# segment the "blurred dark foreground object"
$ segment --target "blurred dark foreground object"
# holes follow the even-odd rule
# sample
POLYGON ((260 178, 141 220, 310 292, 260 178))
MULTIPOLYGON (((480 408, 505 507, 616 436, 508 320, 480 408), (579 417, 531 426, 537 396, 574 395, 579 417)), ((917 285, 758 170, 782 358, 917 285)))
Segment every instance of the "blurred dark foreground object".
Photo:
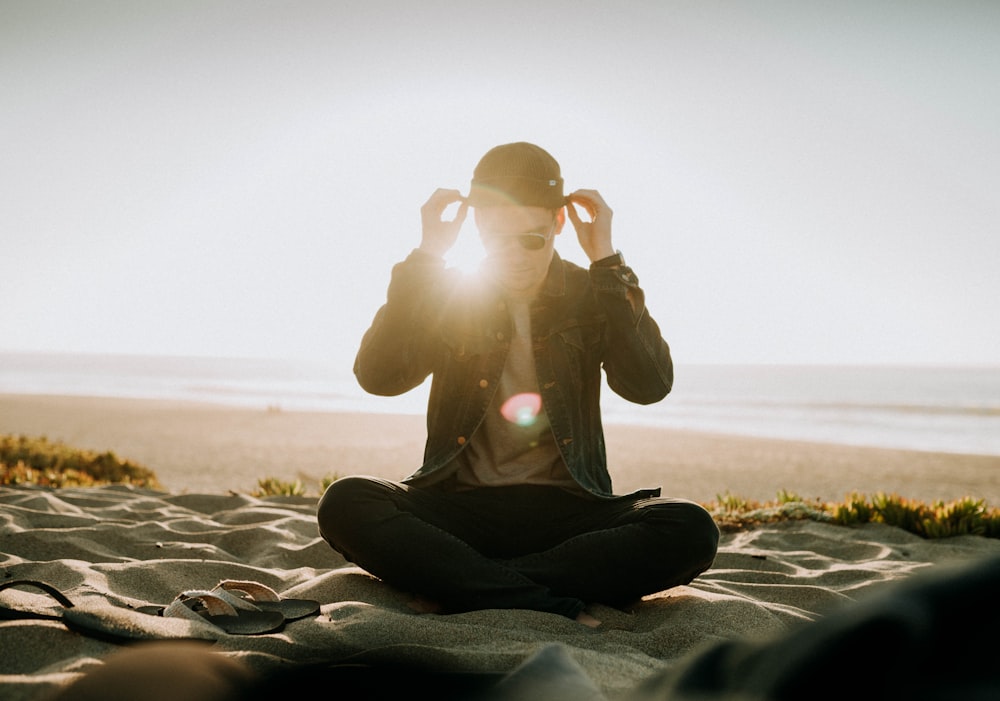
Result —
POLYGON ((935 565, 819 619, 764 642, 723 641, 684 659, 678 667, 645 680, 627 697, 627 701, 687 701, 703 700, 777 701, 834 698, 924 701, 995 701, 1000 698, 1000 664, 995 641, 1000 629, 1000 558, 993 557, 959 565, 935 565))
MULTIPOLYGON (((994 701, 1000 698, 1000 671, 994 638, 1000 633, 1000 557, 957 565, 935 565, 824 617, 766 641, 730 640, 715 644, 678 661, 676 665, 639 683, 619 701, 782 701, 807 698, 904 699, 911 701, 994 701)), ((142 699, 149 701, 255 701, 297 694, 312 695, 319 688, 339 697, 382 700, 426 697, 441 701, 608 701, 563 644, 547 644, 508 674, 431 668, 406 662, 363 662, 363 655, 351 663, 291 666, 263 678, 205 644, 186 642, 152 642, 132 646, 108 657, 105 663, 60 691, 51 701, 112 701, 142 699)))

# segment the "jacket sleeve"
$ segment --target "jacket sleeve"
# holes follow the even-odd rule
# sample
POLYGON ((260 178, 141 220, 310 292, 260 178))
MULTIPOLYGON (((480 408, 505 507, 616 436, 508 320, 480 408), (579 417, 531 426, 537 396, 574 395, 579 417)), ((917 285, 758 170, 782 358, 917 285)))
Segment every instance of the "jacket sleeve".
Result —
POLYGON ((420 385, 431 372, 433 365, 433 346, 438 325, 435 312, 441 306, 435 303, 447 278, 443 260, 415 249, 406 259, 393 267, 385 304, 378 310, 371 325, 364 335, 354 363, 354 373, 361 387, 371 394, 389 396, 402 394, 420 385))
POLYGON ((608 323, 608 344, 604 357, 603 364, 609 387, 624 399, 640 404, 650 404, 661 400, 671 391, 673 382, 673 365, 669 346, 661 335, 660 329, 646 308, 644 293, 633 270, 627 266, 611 267, 590 266, 590 276, 599 304, 603 307, 608 323))

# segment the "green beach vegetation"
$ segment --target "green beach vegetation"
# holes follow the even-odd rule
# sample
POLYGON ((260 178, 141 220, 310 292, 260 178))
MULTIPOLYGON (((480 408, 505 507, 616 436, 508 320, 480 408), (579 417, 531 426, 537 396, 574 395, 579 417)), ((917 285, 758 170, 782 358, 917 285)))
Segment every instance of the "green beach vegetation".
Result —
POLYGON ((976 535, 1000 539, 1000 509, 988 506, 984 500, 966 497, 950 501, 936 501, 929 503, 892 494, 878 493, 871 495, 853 493, 842 502, 827 502, 817 499, 805 499, 796 494, 780 491, 775 500, 764 502, 744 499, 732 494, 719 495, 715 501, 703 505, 709 510, 723 531, 735 531, 775 522, 808 519, 846 526, 856 526, 868 523, 879 523, 894 526, 928 539, 943 538, 962 535, 976 535))
POLYGON ((128 460, 119 459, 112 451, 98 452, 70 447, 60 442, 49 441, 46 437, 36 437, 0 435, 0 485, 35 485, 49 487, 85 487, 112 484, 123 484, 152 489, 162 489, 161 484, 152 470, 128 460))
MULTIPOLYGON (((972 497, 928 503, 892 494, 877 493, 873 495, 851 494, 841 502, 825 502, 819 499, 809 499, 788 491, 780 491, 774 500, 762 502, 727 493, 704 505, 712 514, 723 531, 732 532, 772 523, 808 519, 846 526, 880 523, 897 527, 928 539, 967 535, 1000 538, 1000 510, 972 497)), ((78 449, 40 437, 0 435, 0 486, 32 485, 51 488, 90 487, 112 484, 122 484, 157 490, 163 489, 153 470, 128 460, 122 460, 113 453, 78 449)), ((270 477, 259 478, 251 496, 319 496, 339 475, 333 474, 322 479, 313 493, 299 480, 288 481, 270 477)))

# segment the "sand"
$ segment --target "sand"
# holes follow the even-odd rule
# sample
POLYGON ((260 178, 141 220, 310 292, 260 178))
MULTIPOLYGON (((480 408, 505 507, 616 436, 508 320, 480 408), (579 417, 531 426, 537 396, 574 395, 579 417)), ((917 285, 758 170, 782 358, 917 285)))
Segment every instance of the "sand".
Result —
MULTIPOLYGON (((730 639, 762 640, 792 631, 930 567, 1000 556, 1000 540, 971 536, 929 542, 890 526, 870 525, 855 529, 814 522, 789 522, 724 536, 714 567, 693 582, 646 598, 628 613, 595 607, 605 626, 594 630, 557 615, 526 611, 487 610, 455 615, 419 614, 409 607, 407 598, 336 555, 316 535, 313 498, 295 497, 258 499, 244 495, 169 494, 107 487, 63 490, 0 488, 1 579, 40 579, 60 588, 75 604, 72 622, 126 629, 132 635, 160 639, 194 636, 208 641, 204 655, 218 655, 267 675, 292 665, 321 662, 430 665, 476 672, 508 673, 546 646, 560 645, 604 699, 621 698, 652 675, 667 672, 708 645, 730 639), (282 631, 260 635, 230 635, 206 625, 137 613, 129 607, 167 604, 183 590, 213 588, 226 578, 263 583, 288 598, 311 598, 322 605, 317 615, 287 623, 282 631)), ((0 699, 43 701, 131 646, 94 637, 61 620, 0 620, 0 699)), ((29 589, 0 590, 0 606, 16 610, 61 610, 51 599, 29 589)))
MULTIPOLYGON (((528 611, 480 611, 456 615, 417 613, 405 597, 341 558, 318 537, 314 518, 316 496, 256 498, 248 495, 260 475, 313 482, 331 473, 365 472, 399 479, 419 460, 423 437, 420 417, 252 411, 213 406, 130 400, 0 396, 0 432, 46 436, 82 447, 113 451, 157 470, 166 491, 111 487, 80 489, 0 488, 0 582, 23 578, 47 581, 76 604, 67 610, 28 588, 0 590, 0 609, 47 611, 52 619, 0 620, 0 699, 41 701, 104 668, 131 645, 93 636, 94 625, 153 640, 195 637, 204 640, 204 653, 265 674, 299 663, 406 661, 477 672, 506 673, 554 644, 564 651, 598 699, 622 699, 642 681, 682 667, 707 647, 725 640, 769 640, 816 623, 907 579, 938 567, 1000 557, 1000 540, 972 536, 930 541, 882 524, 851 528, 810 521, 792 521, 725 535, 715 565, 691 584, 652 595, 627 612, 595 608, 604 625, 596 631, 559 616, 528 611), (288 597, 313 599, 321 605, 317 614, 288 623, 280 632, 233 636, 207 624, 141 614, 134 607, 167 604, 181 591, 213 587, 223 579, 255 580, 288 597)), ((915 453, 610 426, 608 443, 619 491, 661 483, 667 493, 705 501, 727 491, 765 500, 783 488, 834 500, 853 491, 889 491, 920 499, 949 499, 971 494, 999 504, 998 458, 915 453)))

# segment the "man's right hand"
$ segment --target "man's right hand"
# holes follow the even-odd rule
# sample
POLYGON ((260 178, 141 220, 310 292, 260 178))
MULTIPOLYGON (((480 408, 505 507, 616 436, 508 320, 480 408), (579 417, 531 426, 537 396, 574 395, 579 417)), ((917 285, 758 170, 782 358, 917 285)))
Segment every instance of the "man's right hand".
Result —
POLYGON ((421 208, 422 236, 420 250, 438 257, 443 257, 453 246, 467 214, 468 204, 458 190, 438 188, 421 208), (454 219, 446 221, 442 219, 445 209, 455 202, 461 202, 454 219))

